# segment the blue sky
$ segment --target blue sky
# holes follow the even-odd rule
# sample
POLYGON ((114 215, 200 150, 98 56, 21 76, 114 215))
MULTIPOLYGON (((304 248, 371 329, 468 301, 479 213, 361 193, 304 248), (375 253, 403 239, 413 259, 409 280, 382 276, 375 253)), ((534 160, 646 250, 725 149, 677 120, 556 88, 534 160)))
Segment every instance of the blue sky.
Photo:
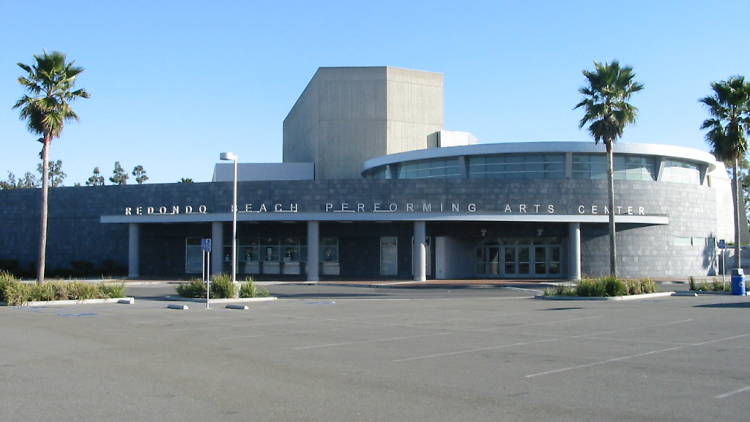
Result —
POLYGON ((592 67, 592 62, 616 59, 631 66, 646 88, 631 100, 641 110, 636 125, 626 129, 622 142, 664 143, 707 149, 699 127, 706 114, 697 99, 710 93, 710 82, 741 73, 750 77, 746 16, 750 15, 750 2, 744 1, 420 1, 102 1, 32 2, 0 0, 0 146, 0 179, 10 170, 18 175, 36 168, 39 146, 11 106, 24 93, 15 80, 22 73, 16 62, 30 63, 42 49, 62 51, 86 70, 78 80, 93 96, 73 104, 82 121, 68 124, 62 136, 53 143, 52 158, 63 160, 68 185, 86 180, 95 165, 108 177, 116 160, 129 169, 141 163, 153 182, 172 182, 182 177, 208 182, 220 151, 235 151, 243 162, 277 162, 281 160, 282 121, 317 67, 387 65, 445 73, 445 129, 471 131, 483 142, 536 141, 592 141, 587 132, 577 128, 580 111, 571 109, 579 100, 578 88, 584 83, 581 69, 592 67))

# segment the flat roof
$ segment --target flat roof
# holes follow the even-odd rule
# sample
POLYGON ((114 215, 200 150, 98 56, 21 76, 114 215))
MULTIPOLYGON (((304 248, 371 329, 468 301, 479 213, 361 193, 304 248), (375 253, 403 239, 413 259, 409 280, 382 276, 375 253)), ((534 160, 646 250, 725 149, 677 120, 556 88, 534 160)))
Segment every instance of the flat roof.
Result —
MULTIPOLYGON (((391 154, 373 158, 363 162, 363 172, 376 167, 403 162, 459 156, 503 154, 544 153, 564 153, 568 152, 581 153, 605 153, 603 144, 596 144, 592 142, 510 142, 506 143, 475 144, 471 145, 425 149, 391 154)), ((659 144, 627 143, 615 143, 615 154, 629 154, 662 156, 701 163, 707 165, 709 171, 713 171, 717 164, 713 155, 705 151, 687 147, 659 144)))

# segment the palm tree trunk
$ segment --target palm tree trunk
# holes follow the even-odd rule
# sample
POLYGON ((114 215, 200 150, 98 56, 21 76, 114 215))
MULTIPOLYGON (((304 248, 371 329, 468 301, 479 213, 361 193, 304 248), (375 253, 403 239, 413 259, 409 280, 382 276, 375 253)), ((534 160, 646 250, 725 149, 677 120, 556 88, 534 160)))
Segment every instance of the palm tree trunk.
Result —
POLYGON ((606 141, 608 164, 608 169, 607 173, 608 179, 608 197, 609 219, 610 272, 610 275, 616 276, 617 272, 616 267, 616 242, 615 219, 614 183, 614 172, 613 165, 614 161, 613 152, 613 140, 606 141))
POLYGON ((45 135, 43 143, 42 158, 42 175, 41 202, 39 244, 39 250, 37 268, 37 283, 44 283, 46 252, 47 230, 48 208, 48 189, 49 167, 49 149, 51 141, 51 136, 45 135))
POLYGON ((735 158, 733 169, 734 198, 735 226, 735 257, 736 268, 741 268, 741 234, 740 205, 740 186, 738 180, 738 170, 739 162, 738 158, 735 158))

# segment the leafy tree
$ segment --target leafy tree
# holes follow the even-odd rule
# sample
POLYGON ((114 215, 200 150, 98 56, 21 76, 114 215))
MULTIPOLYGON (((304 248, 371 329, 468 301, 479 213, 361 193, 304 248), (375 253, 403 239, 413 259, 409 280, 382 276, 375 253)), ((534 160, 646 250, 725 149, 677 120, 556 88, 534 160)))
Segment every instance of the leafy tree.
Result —
POLYGON ((134 176, 137 183, 140 184, 144 183, 145 181, 149 179, 149 178, 146 174, 146 172, 142 165, 138 165, 133 168, 133 169, 131 174, 134 176))
POLYGON ((40 136, 38 140, 43 143, 42 158, 42 177, 39 250, 37 273, 37 283, 44 282, 46 255, 49 171, 49 152, 52 140, 59 137, 63 130, 65 122, 72 119, 78 120, 78 116, 70 106, 70 102, 80 98, 89 98, 89 94, 83 89, 74 90, 77 76, 85 69, 74 66, 74 61, 66 62, 66 56, 59 52, 45 53, 33 56, 36 64, 30 65, 16 63, 26 74, 18 78, 18 81, 28 93, 22 96, 12 107, 20 109, 19 116, 21 120, 25 120, 29 131, 40 136))
POLYGON ((103 176, 102 177, 100 171, 99 167, 95 167, 93 170, 93 174, 89 177, 85 183, 88 186, 102 186, 105 184, 105 180, 103 176))
POLYGON ((30 172, 26 172, 22 178, 17 179, 14 173, 8 171, 8 178, 5 180, 0 180, 0 190, 24 189, 27 188, 38 188, 40 185, 39 180, 30 172))
POLYGON ((113 184, 118 185, 126 185, 129 177, 122 167, 119 161, 116 161, 114 165, 113 174, 109 179, 113 184))
POLYGON ((616 256, 614 182, 614 144, 622 135, 626 125, 635 122, 638 109, 632 105, 628 101, 633 94, 643 89, 643 84, 635 81, 635 74, 630 66, 621 67, 618 61, 601 63, 594 61, 594 71, 582 70, 588 84, 578 90, 584 97, 574 108, 583 108, 584 114, 579 123, 579 128, 583 128, 586 124, 597 145, 601 140, 606 148, 608 163, 608 196, 609 222, 610 264, 610 274, 616 277, 616 256))
POLYGON ((31 188, 38 188, 41 184, 39 180, 35 175, 30 172, 26 172, 22 178, 18 180, 16 184, 16 188, 22 188, 20 189, 31 188))
POLYGON ((0 190, 9 190, 16 189, 17 187, 17 183, 15 175, 13 173, 9 171, 7 180, 0 180, 0 190))
POLYGON ((750 83, 746 82, 743 76, 732 76, 727 81, 714 82, 710 85, 714 93, 698 100, 706 106, 710 117, 702 122, 701 129, 706 130, 705 139, 712 148, 712 152, 717 159, 731 164, 733 171, 734 213, 736 267, 741 268, 740 233, 741 228, 739 204, 740 200, 739 170, 740 164, 745 157, 747 149, 747 139, 746 134, 750 133, 750 83))
POLYGON ((180 183, 194 183, 193 179, 191 178, 182 178, 177 182, 180 183))
MULTIPOLYGON (((48 174, 50 187, 58 187, 63 185, 64 180, 68 175, 62 171, 62 160, 57 160, 55 161, 49 161, 49 167, 48 174)), ((41 163, 37 165, 37 172, 43 175, 43 167, 41 163)))

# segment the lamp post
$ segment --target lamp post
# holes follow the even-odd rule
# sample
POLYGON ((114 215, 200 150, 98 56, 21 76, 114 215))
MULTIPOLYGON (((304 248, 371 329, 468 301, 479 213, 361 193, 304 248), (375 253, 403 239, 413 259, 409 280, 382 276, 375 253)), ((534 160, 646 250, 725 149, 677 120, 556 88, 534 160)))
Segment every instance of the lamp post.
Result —
POLYGON ((233 191, 232 214, 232 281, 236 286, 237 260, 236 246, 237 244, 237 183, 238 179, 237 174, 237 164, 238 158, 236 154, 231 152, 224 152, 220 154, 220 159, 226 161, 233 161, 233 191))

